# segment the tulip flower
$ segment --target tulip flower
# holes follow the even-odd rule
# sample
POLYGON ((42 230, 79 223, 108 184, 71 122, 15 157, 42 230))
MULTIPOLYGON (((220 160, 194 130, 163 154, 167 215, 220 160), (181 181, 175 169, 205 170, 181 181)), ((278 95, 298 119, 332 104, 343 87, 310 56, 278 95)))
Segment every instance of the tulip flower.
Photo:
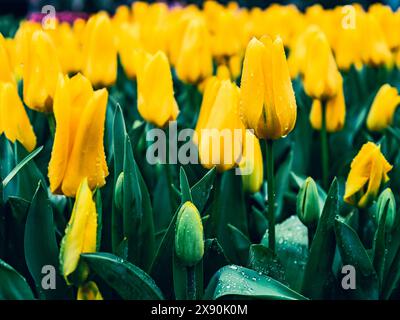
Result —
POLYGON ((400 103, 400 96, 396 88, 392 87, 388 84, 384 84, 377 93, 373 102, 367 118, 367 128, 371 131, 381 131, 385 129, 392 124, 395 112, 397 107, 400 103))
POLYGON ((117 49, 114 34, 114 30, 110 20, 106 13, 100 13, 91 17, 87 23, 85 30, 85 36, 83 44, 83 73, 90 81, 95 86, 110 86, 116 81, 117 71, 117 49))
POLYGON ((89 272, 88 267, 85 263, 80 263, 80 255, 83 253, 91 253, 96 251, 97 227, 97 214, 96 207, 93 196, 88 184, 88 181, 85 177, 80 183, 75 202, 70 219, 66 228, 64 237, 61 242, 60 259, 61 270, 64 277, 68 284, 74 282, 79 284, 85 281, 89 272))
POLYGON ((317 186, 314 180, 309 176, 305 181, 301 187, 297 197, 297 204, 296 206, 297 210, 297 214, 302 223, 308 227, 315 228, 318 222, 321 211, 317 186))
POLYGON ((396 220, 396 203, 393 192, 390 188, 386 188, 379 196, 377 201, 376 212, 375 216, 376 224, 379 225, 380 221, 386 210, 386 216, 384 222, 386 227, 388 231, 392 231, 396 225, 397 221, 396 220))
POLYGON ((204 242, 203 227, 200 215, 197 208, 190 202, 188 201, 183 204, 179 210, 176 223, 175 238, 175 251, 177 256, 184 266, 188 266, 188 267, 196 265, 202 258, 204 253, 204 242))
POLYGON ((256 136, 260 139, 266 139, 268 196, 269 234, 269 247, 274 253, 275 249, 275 224, 274 175, 273 140, 284 137, 291 132, 295 125, 297 114, 297 108, 283 45, 282 40, 278 37, 274 40, 268 37, 263 37, 259 40, 253 38, 249 43, 246 50, 243 65, 241 84, 240 111, 241 118, 246 128, 253 129, 256 136))
POLYGON ((192 83, 196 83, 208 77, 212 74, 212 69, 213 69, 209 35, 206 24, 202 19, 198 18, 191 21, 188 25, 184 34, 176 66, 176 71, 179 78, 184 81, 192 83))
POLYGON ((108 94, 106 89, 93 91, 90 82, 80 74, 78 74, 70 79, 66 76, 65 78, 60 77, 57 87, 54 103, 54 112, 56 124, 55 138, 48 173, 50 184, 50 188, 53 193, 62 193, 67 196, 75 196, 80 183, 85 176, 91 189, 103 186, 108 172, 105 156, 103 142, 105 117, 108 94))
POLYGON ((243 153, 241 161, 239 165, 241 172, 243 187, 244 191, 251 193, 259 192, 263 182, 263 159, 259 140, 248 130, 246 130, 246 135, 244 144, 243 153))
POLYGON ((174 97, 172 77, 167 57, 163 52, 160 51, 155 54, 144 58, 143 64, 142 68, 139 68, 137 76, 138 96, 138 110, 141 116, 147 121, 159 127, 164 127, 168 121, 175 121, 179 112, 178 106, 174 97))
POLYGON ((358 154, 353 160, 351 164, 351 168, 346 183, 344 201, 350 204, 363 208, 368 206, 377 196, 381 186, 389 180, 388 172, 392 169, 392 165, 389 164, 380 150, 380 147, 371 142, 366 142, 362 147, 358 154))
POLYGON ((259 40, 253 38, 248 44, 245 55, 241 83, 240 112, 242 120, 246 127, 254 130, 256 136, 260 139, 278 139, 285 136, 293 130, 296 120, 297 108, 286 60, 283 44, 280 38, 276 38, 273 42, 269 37, 264 37, 259 40))
MULTIPOLYGON (((332 98, 327 101, 326 106, 326 130, 329 132, 336 132, 342 130, 344 126, 345 121, 346 109, 344 96, 343 91, 342 79, 340 79, 340 85, 338 93, 332 98)), ((322 106, 320 100, 314 100, 312 106, 310 114, 310 121, 313 128, 317 130, 321 130, 322 122, 322 106)), ((342 78, 340 74, 338 72, 338 77, 342 78)))
POLYGON ((7 45, 6 41, 0 32, 0 81, 3 82, 15 82, 15 80, 13 74, 11 57, 10 56, 7 49, 7 45))
POLYGON ((27 114, 21 101, 15 84, 0 82, 0 135, 4 132, 7 138, 14 143, 17 140, 30 152, 36 147, 36 137, 27 114))
POLYGON ((90 281, 86 283, 78 287, 77 300, 103 300, 103 298, 95 282, 91 281, 90 281))
POLYGON ((137 73, 136 58, 136 53, 139 49, 141 47, 139 30, 136 25, 132 24, 124 23, 119 26, 118 31, 118 51, 121 63, 127 76, 131 78, 135 78, 137 73))
POLYGON ((334 57, 327 39, 323 32, 318 32, 313 34, 309 40, 308 45, 305 62, 304 81, 304 88, 307 94, 314 99, 327 100, 333 97, 338 93, 340 85, 337 66, 334 57))
POLYGON ((25 104, 30 108, 42 112, 51 112, 58 78, 61 73, 61 67, 55 46, 50 36, 43 31, 35 31, 32 36, 29 46, 29 52, 24 63, 23 72, 23 96, 25 104))
POLYGON ((225 171, 230 169, 237 165, 242 154, 244 134, 245 130, 238 114, 239 88, 229 80, 220 80, 216 79, 208 82, 205 91, 198 121, 196 127, 196 137, 194 141, 198 146, 200 161, 205 168, 211 168, 215 165, 219 171, 225 171))

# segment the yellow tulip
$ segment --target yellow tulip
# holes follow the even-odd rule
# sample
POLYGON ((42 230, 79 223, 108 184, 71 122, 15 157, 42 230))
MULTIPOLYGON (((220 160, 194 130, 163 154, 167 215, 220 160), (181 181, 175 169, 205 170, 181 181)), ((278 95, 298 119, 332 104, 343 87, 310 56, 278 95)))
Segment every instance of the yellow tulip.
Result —
POLYGON ((42 112, 48 112, 52 111, 52 106, 58 78, 61 73, 61 66, 58 57, 56 48, 50 36, 43 31, 35 31, 32 36, 29 47, 29 53, 23 67, 23 93, 24 101, 29 108, 42 112))
MULTIPOLYGON (((342 130, 344 126, 345 121, 346 109, 344 96, 343 91, 342 77, 339 73, 338 75, 340 78, 340 84, 338 93, 333 98, 329 99, 326 103, 326 128, 328 132, 336 132, 342 130)), ((310 121, 313 128, 317 130, 321 130, 322 118, 322 108, 320 100, 314 100, 312 106, 310 114, 310 121)))
POLYGON ((86 264, 79 263, 81 253, 91 253, 96 251, 97 227, 97 212, 95 203, 86 178, 84 178, 79 185, 79 187, 71 216, 65 231, 65 234, 61 242, 60 257, 60 262, 62 274, 69 285, 72 281, 71 276, 75 271, 79 272, 76 282, 80 283, 86 280, 89 271, 86 264))
POLYGON ((241 74, 242 64, 242 56, 238 54, 237 54, 230 57, 228 65, 229 65, 229 69, 233 79, 237 79, 241 74))
POLYGON ((231 74, 227 66, 225 65, 220 65, 217 67, 216 76, 221 80, 230 80, 231 78, 231 74))
POLYGON ((108 93, 106 89, 93 91, 90 82, 80 74, 78 74, 70 79, 66 76, 65 78, 60 77, 57 87, 54 103, 54 112, 56 123, 55 137, 48 173, 50 184, 50 188, 53 193, 62 193, 67 196, 75 196, 79 185, 83 178, 87 178, 90 189, 103 186, 108 172, 103 145, 104 127, 108 93))
POLYGON ((313 34, 309 40, 308 45, 305 62, 304 81, 304 89, 309 96, 315 99, 324 100, 334 97, 338 92, 340 86, 337 66, 327 39, 323 32, 318 32, 313 34))
POLYGON ((200 162, 206 168, 211 168, 215 165, 219 171, 225 171, 230 169, 237 165, 242 154, 244 135, 245 130, 238 114, 238 106, 240 90, 236 85, 229 80, 221 80, 215 78, 208 82, 204 94, 198 121, 196 127, 196 136, 193 140, 198 146, 200 162))
POLYGON ((135 78, 137 71, 135 55, 137 51, 141 48, 139 31, 137 25, 133 24, 123 23, 118 28, 118 51, 121 63, 127 76, 131 78, 135 78))
POLYGON ((199 18, 200 19, 195 19, 190 22, 187 27, 182 40, 182 44, 176 66, 176 71, 179 78, 184 81, 192 83, 195 83, 204 79, 211 75, 213 69, 209 35, 205 21, 199 18))
POLYGON ((163 52, 160 51, 155 54, 147 56, 144 60, 141 68, 139 68, 137 76, 138 96, 138 110, 143 119, 159 127, 164 127, 168 121, 175 121, 179 112, 178 106, 174 97, 172 77, 167 57, 163 52))
POLYGON ((353 160, 351 164, 351 168, 346 183, 344 201, 350 204, 363 208, 369 205, 377 196, 381 186, 389 180, 388 173, 393 167, 389 164, 380 150, 380 147, 371 142, 366 142, 353 160))
POLYGON ((244 143, 243 154, 242 158, 239 165, 242 175, 243 189, 247 192, 254 193, 259 191, 262 185, 263 179, 263 159, 259 140, 248 130, 246 130, 246 135, 244 143))
POLYGON ((16 86, 12 83, 8 83, 0 82, 0 135, 4 132, 7 138, 14 143, 17 139, 28 151, 32 151, 36 145, 36 137, 18 93, 16 86))
POLYGON ((244 60, 241 84, 240 115, 245 126, 254 130, 256 136, 260 139, 278 139, 285 136, 293 130, 296 120, 297 108, 282 41, 278 36, 274 41, 267 37, 262 37, 261 41, 254 38, 250 41, 247 47, 244 60))
POLYGON ((306 62, 307 49, 309 46, 310 39, 317 33, 321 31, 319 27, 315 25, 311 25, 304 31, 299 34, 294 42, 294 44, 290 51, 288 59, 288 63, 290 74, 292 79, 296 78, 299 74, 304 74, 306 62))
POLYGON ((379 90, 376 95, 373 102, 367 118, 367 126, 370 131, 381 131, 383 130, 392 124, 395 112, 397 107, 400 103, 400 96, 396 88, 392 87, 388 84, 384 84, 379 90))
POLYGON ((107 14, 102 12, 91 17, 86 25, 83 46, 83 73, 91 82, 95 86, 110 86, 116 81, 117 71, 117 52, 116 43, 114 40, 114 30, 110 20, 107 14))
POLYGON ((78 287, 77 300, 103 300, 103 298, 95 282, 91 281, 90 281, 86 283, 78 287))
POLYGON ((0 32, 0 81, 3 82, 15 82, 14 75, 13 77, 12 63, 11 58, 8 51, 6 41, 0 32))

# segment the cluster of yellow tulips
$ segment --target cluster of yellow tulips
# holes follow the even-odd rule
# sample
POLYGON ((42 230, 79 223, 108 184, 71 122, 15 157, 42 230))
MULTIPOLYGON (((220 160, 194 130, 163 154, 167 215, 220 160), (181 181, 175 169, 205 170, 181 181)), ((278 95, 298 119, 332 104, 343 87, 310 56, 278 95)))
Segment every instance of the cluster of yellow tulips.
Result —
MULTIPOLYGON (((60 254, 63 275, 68 283, 79 283, 78 298, 102 298, 95 283, 86 281, 89 271, 87 265, 79 264, 80 253, 96 252, 97 209, 93 196, 94 191, 106 185, 110 163, 106 158, 105 135, 106 117, 114 89, 122 72, 128 81, 135 84, 136 98, 128 108, 137 108, 139 120, 164 130, 170 121, 176 121, 185 110, 174 92, 176 85, 183 85, 188 96, 195 92, 202 95, 199 111, 189 103, 190 113, 196 113, 192 127, 198 135, 194 142, 198 149, 200 162, 205 169, 217 168, 220 173, 236 168, 243 169, 250 163, 254 170, 241 178, 244 192, 255 195, 264 185, 264 160, 266 170, 268 210, 268 248, 275 252, 276 185, 281 184, 274 169, 273 145, 295 129, 299 113, 298 85, 310 103, 306 119, 313 129, 320 132, 321 148, 321 184, 327 192, 331 181, 329 135, 345 130, 349 108, 346 96, 346 83, 350 73, 361 79, 366 69, 379 70, 389 73, 400 68, 400 10, 394 12, 388 7, 376 3, 365 10, 359 5, 341 6, 328 10, 316 4, 301 12, 293 5, 273 5, 264 10, 259 8, 245 9, 232 2, 225 6, 207 0, 202 9, 193 5, 168 7, 165 3, 148 4, 137 0, 131 7, 121 5, 113 15, 103 12, 93 14, 87 21, 78 17, 72 24, 54 21, 54 28, 44 28, 40 22, 22 21, 14 37, 5 39, 0 33, 0 131, 12 142, 19 141, 29 153, 34 150, 38 141, 29 114, 38 112, 46 115, 52 128, 53 141, 47 176, 51 193, 75 198, 75 204, 65 234, 60 254), (201 130, 240 130, 241 134, 224 140, 219 149, 215 150, 209 140, 202 138, 201 130), (71 280, 70 276, 79 266, 81 281, 71 280), (246 154, 246 144, 254 144, 251 154, 246 154), (235 144, 241 145, 240 149, 230 148, 235 144)), ((397 87, 388 81, 380 86, 363 121, 369 135, 345 174, 344 201, 361 209, 370 207, 388 180, 392 167, 374 138, 391 131, 400 97, 397 87)), ((202 223, 197 213, 194 218, 201 229, 199 239, 203 237, 202 223)), ((189 247, 177 247, 184 256, 189 247)), ((123 186, 122 175, 113 179, 123 186)), ((196 262, 203 256, 204 247, 201 239, 201 253, 196 262)), ((136 124, 132 122, 126 126, 134 129, 136 124)), ((311 184, 307 179, 304 190, 311 184)))

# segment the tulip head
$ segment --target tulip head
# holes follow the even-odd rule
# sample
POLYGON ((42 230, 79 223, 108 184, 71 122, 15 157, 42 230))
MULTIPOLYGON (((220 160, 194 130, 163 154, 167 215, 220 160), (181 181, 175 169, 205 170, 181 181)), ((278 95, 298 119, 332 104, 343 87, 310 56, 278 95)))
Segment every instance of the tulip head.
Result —
POLYGON ((328 40, 323 32, 316 32, 309 39, 305 62, 304 81, 304 88, 307 94, 314 99, 327 100, 333 97, 338 93, 340 85, 340 77, 338 69, 331 49, 328 40))
POLYGON ((190 267, 195 265, 202 259, 204 252, 204 240, 203 227, 200 215, 196 207, 189 201, 183 204, 178 213, 175 232, 175 253, 185 267, 190 267))
POLYGON ((301 187, 299 192, 297 196, 297 214, 302 223, 308 227, 314 227, 317 225, 320 214, 321 207, 320 209, 318 191, 317 186, 314 180, 309 176, 305 181, 301 187))
POLYGON ((263 179, 263 159, 259 140, 249 131, 251 130, 246 130, 246 134, 242 158, 239 165, 241 172, 241 174, 244 192, 254 193, 259 191, 262 185, 263 179))
POLYGON ((51 191, 69 196, 74 196, 82 179, 86 177, 91 189, 103 186, 108 172, 103 145, 104 127, 108 94, 107 89, 93 90, 89 80, 79 73, 70 79, 66 76, 59 79, 54 101, 54 112, 56 123, 55 135, 48 173, 51 191))
POLYGON ((0 34, 0 82, 15 82, 15 79, 13 74, 11 57, 7 48, 7 43, 1 33, 0 34))
POLYGON ((7 138, 13 143, 17 140, 30 152, 36 147, 36 137, 27 114, 18 94, 18 93, 15 83, 4 83, 0 82, 0 135, 4 132, 7 138))
POLYGON ((392 165, 389 164, 380 150, 380 147, 371 142, 368 142, 363 145, 357 156, 353 159, 348 177, 346 183, 344 201, 350 204, 363 208, 369 206, 371 203, 377 196, 382 185, 389 180, 388 172, 392 169, 392 165))
POLYGON ((203 97, 203 100, 196 128, 196 136, 194 141, 198 146, 200 162, 204 167, 209 169, 216 166, 218 171, 226 171, 236 166, 239 162, 242 154, 244 135, 245 130, 238 114, 239 88, 229 80, 221 80, 214 78, 208 81, 203 97))
POLYGON ((176 66, 176 71, 179 78, 184 81, 192 83, 196 83, 212 75, 212 59, 209 35, 205 21, 199 18, 197 19, 193 19, 188 25, 184 34, 181 47, 176 66))
POLYGON ((392 87, 388 84, 384 84, 377 93, 373 102, 367 118, 367 128, 371 131, 381 131, 385 129, 392 124, 395 112, 397 107, 400 103, 400 96, 395 87, 392 87))
POLYGON ((393 230, 396 222, 396 204, 395 199, 393 193, 389 187, 382 192, 378 198, 377 203, 375 219, 378 225, 381 219, 382 219, 384 214, 386 214, 385 220, 384 222, 387 229, 389 231, 393 230))
POLYGON ((143 65, 138 72, 137 76, 138 90, 138 110, 143 119, 159 127, 164 127, 168 121, 175 121, 179 112, 178 106, 174 97, 173 85, 171 72, 168 60, 166 56, 163 52, 160 51, 153 55, 148 55, 144 58, 143 65))
POLYGON ((50 36, 43 31, 35 31, 32 35, 29 45, 29 52, 24 63, 23 72, 23 93, 24 101, 29 108, 43 112, 50 112, 52 109, 53 100, 59 75, 61 74, 61 66, 58 59, 56 48, 50 36))
MULTIPOLYGON (((337 95, 326 101, 325 109, 326 107, 326 128, 328 132, 336 132, 342 130, 344 126, 345 122, 346 109, 344 96, 343 91, 342 78, 339 72, 337 77, 340 77, 340 84, 337 95)), ((317 130, 321 130, 322 120, 322 106, 320 100, 314 100, 312 106, 310 114, 310 121, 313 128, 317 130)))
POLYGON ((264 37, 259 40, 253 38, 249 43, 246 50, 241 81, 240 115, 245 126, 250 129, 254 130, 256 136, 260 139, 278 139, 285 136, 293 130, 296 120, 297 108, 282 41, 279 37, 274 40, 268 37, 264 37))
POLYGON ((61 243, 60 256, 60 264, 62 273, 67 283, 73 282, 80 284, 86 280, 89 270, 86 264, 80 262, 80 255, 83 253, 91 253, 96 251, 97 227, 97 215, 96 206, 93 200, 93 196, 88 184, 86 177, 80 183, 71 217, 66 228, 64 236, 61 243))
POLYGON ((95 86, 110 86, 116 81, 117 71, 117 51, 116 42, 114 38, 114 30, 111 22, 107 14, 102 12, 91 17, 87 23, 85 29, 85 35, 83 45, 83 73, 90 81, 95 86))

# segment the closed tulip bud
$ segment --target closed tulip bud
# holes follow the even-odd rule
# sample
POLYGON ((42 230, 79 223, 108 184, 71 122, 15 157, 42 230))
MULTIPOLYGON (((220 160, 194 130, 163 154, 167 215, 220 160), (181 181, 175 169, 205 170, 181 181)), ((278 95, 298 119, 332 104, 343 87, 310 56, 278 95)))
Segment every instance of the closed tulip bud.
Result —
POLYGON ((171 72, 167 57, 163 52, 160 51, 153 55, 146 57, 142 67, 138 72, 137 76, 138 90, 138 110, 143 119, 159 127, 164 127, 168 121, 175 121, 179 112, 178 106, 174 97, 173 85, 171 72))
POLYGON ((320 214, 321 207, 320 209, 318 191, 317 186, 314 180, 309 176, 305 181, 301 187, 299 192, 297 196, 297 214, 301 222, 305 225, 309 227, 314 227, 317 225, 320 214))
POLYGON ((387 210, 386 212, 386 216, 385 225, 388 231, 390 231, 394 228, 396 220, 396 204, 394 196, 392 191, 390 188, 386 188, 379 196, 377 201, 376 214, 375 219, 376 217, 376 223, 379 224, 380 220, 381 220, 385 210, 387 210))
MULTIPOLYGON (((338 76, 340 77, 340 85, 338 93, 333 98, 329 99, 326 103, 326 128, 328 132, 336 132, 342 130, 344 126, 345 122, 346 109, 344 96, 343 92, 342 77, 338 72, 338 76)), ((313 128, 317 130, 321 130, 322 114, 322 106, 320 100, 314 100, 312 106, 310 114, 310 121, 313 128)))
POLYGON ((371 142, 366 142, 362 147, 358 154, 353 160, 351 164, 351 168, 346 183, 344 201, 350 204, 363 208, 368 206, 377 196, 381 186, 389 180, 388 172, 392 169, 392 165, 389 164, 380 150, 380 147, 371 142))
POLYGON ((14 143, 17 139, 28 151, 32 151, 36 145, 36 137, 27 114, 18 94, 15 84, 11 83, 4 83, 0 82, 0 135, 4 132, 7 138, 14 143))
POLYGON ((332 52, 328 40, 323 32, 317 32, 309 39, 305 62, 304 81, 304 88, 307 94, 314 99, 325 100, 332 98, 338 93, 340 85, 340 78, 338 75, 339 72, 332 52))
POLYGON ((221 65, 217 67, 216 75, 218 79, 223 80, 229 80, 231 79, 231 75, 229 70, 227 66, 225 65, 221 65))
POLYGON ((127 76, 131 78, 135 78, 137 72, 136 57, 138 50, 140 47, 140 35, 138 26, 133 24, 124 23, 118 27, 118 51, 121 63, 127 76))
POLYGON ((209 37, 209 33, 205 21, 199 18, 191 21, 188 25, 184 34, 176 66, 176 71, 179 78, 184 81, 192 83, 196 83, 206 78, 212 74, 212 58, 209 37))
POLYGON ((368 115, 367 120, 367 128, 371 131, 381 131, 385 129, 392 124, 395 112, 397 107, 400 103, 400 96, 396 88, 392 87, 388 84, 384 84, 379 90, 376 95, 373 102, 368 115))
POLYGON ((85 36, 83 44, 83 73, 90 81, 95 86, 109 86, 115 83, 117 74, 117 52, 116 43, 114 40, 114 31, 110 20, 107 14, 102 12, 91 17, 87 23, 85 30, 85 36))
POLYGON ((15 82, 15 79, 13 74, 11 57, 10 56, 7 48, 7 44, 5 39, 4 38, 0 32, 0 81, 3 82, 15 82))
POLYGON ((108 172, 103 145, 104 127, 108 93, 106 89, 94 91, 89 81, 80 73, 70 79, 66 76, 59 79, 54 102, 54 113, 56 124, 55 137, 48 172, 50 183, 50 188, 53 193, 61 193, 67 196, 75 196, 79 185, 83 178, 87 177, 90 189, 103 186, 108 172))
POLYGON ((50 36, 43 31, 35 31, 32 36, 29 47, 29 53, 23 67, 23 93, 24 101, 29 108, 42 112, 48 112, 52 111, 52 106, 58 78, 61 73, 61 67, 55 46, 50 36))
POLYGON ((189 267, 196 265, 202 259, 204 252, 204 240, 203 227, 200 215, 196 207, 189 201, 183 204, 179 211, 176 223, 175 238, 175 252, 180 261, 184 266, 189 267))
POLYGON ((123 188, 124 178, 124 174, 125 173, 121 172, 117 179, 115 186, 114 197, 114 201, 117 208, 117 209, 122 210, 123 204, 123 188))
POLYGON ((269 37, 264 37, 259 40, 253 38, 249 43, 246 50, 241 81, 240 115, 245 126, 250 129, 254 130, 256 136, 260 139, 278 139, 285 136, 293 130, 296 121, 297 113, 296 102, 289 73, 282 41, 279 37, 273 41, 269 37))
POLYGON ((95 282, 91 281, 89 281, 79 286, 77 296, 77 300, 103 300, 103 298, 95 282))
POLYGON ((259 192, 263 182, 263 159, 259 140, 248 130, 246 130, 246 137, 244 145, 242 158, 239 167, 240 167, 243 186, 244 191, 251 193, 259 192))
POLYGON ((241 75, 242 63, 242 56, 238 54, 231 56, 229 60, 229 68, 232 79, 236 79, 241 75))
POLYGON ((67 283, 73 282, 79 284, 83 283, 86 279, 89 273, 88 266, 84 263, 80 262, 80 255, 83 253, 92 253, 96 251, 97 227, 97 215, 96 206, 93 200, 93 196, 88 184, 88 180, 85 178, 80 183, 71 217, 66 228, 64 236, 61 243, 60 256, 60 264, 62 273, 67 283))
POLYGON ((207 83, 196 128, 196 136, 194 141, 198 146, 200 162, 206 168, 211 168, 216 166, 218 171, 226 171, 238 165, 242 154, 244 135, 245 129, 238 114, 239 88, 229 80, 220 80, 212 77, 207 83))
POLYGON ((288 65, 290 73, 292 79, 296 78, 299 74, 304 74, 306 62, 307 50, 309 43, 310 39, 312 38, 315 33, 321 32, 320 28, 315 25, 312 25, 298 35, 290 52, 288 59, 288 65))

